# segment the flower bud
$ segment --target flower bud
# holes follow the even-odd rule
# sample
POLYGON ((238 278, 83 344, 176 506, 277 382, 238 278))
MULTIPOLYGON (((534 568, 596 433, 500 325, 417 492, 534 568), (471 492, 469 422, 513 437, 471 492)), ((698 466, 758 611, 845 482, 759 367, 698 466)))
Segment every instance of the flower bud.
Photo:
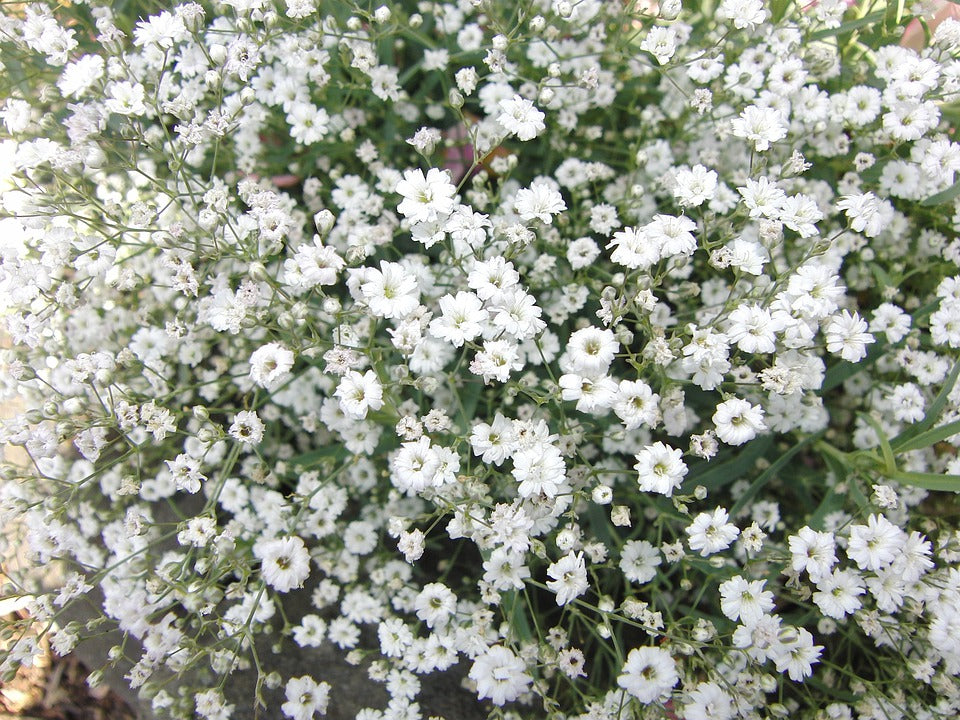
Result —
POLYGON ((225 46, 219 43, 215 43, 210 46, 209 51, 210 59, 217 65, 221 65, 225 62, 227 55, 227 50, 225 46))
POLYGON ((659 7, 659 14, 662 19, 669 21, 675 20, 679 16, 682 9, 682 4, 681 0, 661 0, 659 7))
POLYGON ((389 20, 391 16, 391 12, 390 8, 384 5, 377 8, 374 13, 374 20, 379 24, 385 23, 389 20))
POLYGON ((334 226, 336 219, 332 212, 328 209, 322 209, 314 215, 314 223, 322 239, 325 238, 334 226))
POLYGON ((261 281, 267 279, 268 275, 266 268, 262 262, 255 261, 250 264, 248 272, 250 279, 261 281))

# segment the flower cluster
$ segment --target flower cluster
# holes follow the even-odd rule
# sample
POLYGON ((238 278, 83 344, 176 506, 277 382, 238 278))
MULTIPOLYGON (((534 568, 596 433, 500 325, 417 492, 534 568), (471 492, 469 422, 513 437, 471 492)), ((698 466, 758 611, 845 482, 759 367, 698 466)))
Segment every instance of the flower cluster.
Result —
MULTIPOLYGON (((66 572, 55 588, 27 570, 3 591, 25 595, 61 653, 109 623, 134 641, 110 652, 157 713, 174 718, 228 719, 235 709, 222 689, 232 671, 259 664, 264 647, 336 648, 386 687, 388 705, 362 709, 361 720, 420 719, 419 689, 450 667, 497 718, 935 718, 960 714, 960 531, 953 492, 960 491, 960 141, 960 13, 951 2, 568 0, 355 3, 351 0, 224 0, 132 16, 106 2, 13 4, 0 19, 5 96, 0 107, 0 321, 8 338, 0 394, 24 408, 0 424, 0 440, 26 454, 3 465, 0 518, 39 569, 56 560, 66 572), (91 620, 65 622, 64 610, 88 603, 95 586, 103 599, 91 620), (310 612, 291 615, 287 600, 307 595, 310 612)), ((294 678, 263 672, 263 684, 286 693, 270 717, 317 718, 342 702, 337 686, 315 667, 294 678)), ((38 652, 29 637, 4 649, 0 671, 9 672, 38 652)))

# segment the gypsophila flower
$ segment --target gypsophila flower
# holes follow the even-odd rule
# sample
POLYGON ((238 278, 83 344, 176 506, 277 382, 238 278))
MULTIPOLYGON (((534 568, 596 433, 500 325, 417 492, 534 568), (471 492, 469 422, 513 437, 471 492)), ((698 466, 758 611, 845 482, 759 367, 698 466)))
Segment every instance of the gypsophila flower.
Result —
POLYGON ((841 358, 849 362, 858 362, 866 357, 868 344, 875 342, 874 337, 867 331, 867 323, 856 314, 852 314, 845 310, 838 316, 834 316, 825 324, 824 331, 828 351, 839 354, 841 358))
POLYGON ((726 510, 717 507, 712 513, 700 513, 685 530, 691 550, 699 551, 700 555, 705 557, 728 548, 740 533, 739 529, 733 524, 728 522, 729 516, 726 510))
POLYGON ((515 206, 517 212, 521 220, 527 221, 536 219, 545 224, 552 224, 553 216, 565 211, 567 207, 561 195, 550 183, 543 181, 536 181, 528 188, 523 188, 518 191, 515 206))
POLYGON ((362 419, 366 417, 369 410, 379 410, 383 405, 383 388, 373 371, 367 370, 363 375, 355 371, 348 371, 341 379, 334 394, 339 400, 339 405, 344 414, 355 419, 362 419))
POLYGON ((517 136, 520 141, 531 141, 545 129, 544 119, 545 115, 536 108, 533 103, 515 94, 512 98, 501 100, 499 106, 502 112, 497 116, 497 121, 507 132, 517 136))
POLYGON ((263 541, 255 546, 254 553, 261 561, 261 571, 265 582, 279 592, 286 592, 302 586, 309 574, 309 556, 302 538, 292 536, 263 541))
POLYGON ((396 209, 413 223, 432 222, 454 210, 454 197, 456 190, 446 173, 436 168, 430 168, 425 176, 420 169, 405 172, 402 180, 396 185, 396 192, 404 198, 396 209))
POLYGON ((475 659, 468 676, 476 683, 478 698, 483 699, 487 698, 494 704, 500 706, 515 699, 526 690, 532 681, 531 677, 524 672, 525 665, 511 650, 499 645, 493 645, 475 659))
POLYGON ((39 0, 11 5, 0 21, 8 94, 0 100, 0 407, 2 544, 23 558, 3 566, 9 603, 26 612, 0 617, 0 672, 5 678, 42 655, 42 640, 27 626, 50 627, 50 647, 66 653, 95 633, 121 633, 125 681, 161 716, 225 720, 261 700, 265 717, 311 718, 345 712, 362 720, 409 720, 457 711, 601 720, 624 716, 720 720, 790 715, 798 720, 953 717, 960 713, 960 531, 945 491, 960 473, 960 271, 959 143, 953 130, 960 91, 960 5, 937 0, 907 3, 799 2, 542 0, 529 8, 494 2, 379 4, 349 8, 316 0, 189 2, 150 9, 39 0), (235 671, 259 668, 258 698, 245 697, 235 671), (468 678, 445 672, 466 657, 468 678))
POLYGON ((285 716, 295 720, 312 720, 318 713, 321 717, 326 714, 329 702, 330 685, 325 682, 318 683, 309 676, 291 677, 285 687, 286 702, 282 704, 281 709, 285 716))
POLYGON ((634 466, 638 473, 638 482, 642 491, 659 493, 670 497, 675 489, 679 489, 687 472, 687 465, 681 460, 682 452, 659 441, 651 445, 647 446, 636 455, 637 462, 634 466))
POLYGON ((256 445, 262 441, 265 428, 264 424, 255 411, 240 411, 236 416, 229 430, 230 435, 240 442, 245 444, 256 445))
POLYGON ((548 567, 547 574, 551 579, 546 584, 548 588, 556 594, 557 605, 566 605, 572 600, 585 592, 589 586, 587 578, 583 553, 575 554, 571 552, 548 567))
POLYGON ((748 401, 737 398, 732 398, 718 405, 712 419, 717 436, 722 441, 731 445, 742 445, 755 437, 761 431, 766 429, 763 419, 762 407, 751 405, 748 401))
POLYGON ((679 681, 676 663, 669 653, 663 649, 651 647, 642 647, 631 650, 617 680, 618 685, 644 704, 651 704, 664 698, 679 681))
POLYGON ((287 377, 294 363, 294 353, 278 343, 270 343, 259 348, 250 356, 250 376, 252 381, 261 387, 270 388, 277 386, 287 377))

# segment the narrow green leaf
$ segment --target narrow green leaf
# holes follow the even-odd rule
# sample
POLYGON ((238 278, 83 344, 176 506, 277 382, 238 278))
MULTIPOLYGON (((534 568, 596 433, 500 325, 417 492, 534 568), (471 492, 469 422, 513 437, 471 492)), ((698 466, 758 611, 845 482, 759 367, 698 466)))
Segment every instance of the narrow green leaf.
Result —
POLYGON ((755 479, 751 485, 737 501, 730 512, 731 516, 735 516, 737 512, 750 502, 760 491, 769 482, 780 472, 801 449, 820 437, 823 433, 818 433, 802 440, 783 454, 755 479))
POLYGON ((868 348, 866 357, 858 363, 852 363, 842 360, 828 369, 821 390, 821 395, 841 385, 844 381, 868 368, 882 356, 886 348, 886 344, 879 340, 868 348))
POLYGON ((884 20, 884 31, 888 34, 893 33, 900 24, 903 18, 905 0, 896 0, 894 3, 888 0, 884 20))
POLYGON ((835 28, 826 28, 811 33, 809 37, 814 40, 819 40, 842 35, 849 33, 861 28, 870 26, 883 21, 885 16, 885 10, 877 10, 863 17, 846 22, 835 28))
POLYGON ((308 467, 325 458, 345 459, 350 453, 343 445, 336 444, 323 447, 290 458, 289 463, 292 465, 298 465, 308 467))
POLYGON ((847 485, 850 497, 855 501, 857 505, 863 512, 867 512, 871 510, 871 505, 865 494, 863 492, 856 477, 851 477, 849 480, 847 485))
POLYGON ((773 442, 772 436, 765 436, 748 444, 747 448, 731 459, 718 464, 714 462, 709 464, 704 463, 688 475, 684 484, 691 487, 698 485, 702 485, 710 491, 719 489, 734 482, 745 475, 754 465, 757 459, 763 456, 771 446, 773 442), (701 472, 696 471, 701 468, 701 472))
POLYGON ((897 471, 888 477, 902 484, 918 487, 933 491, 954 492, 960 492, 960 475, 917 472, 897 471))
POLYGON ((927 207, 950 203, 960 196, 960 179, 952 185, 944 190, 933 195, 921 201, 919 205, 927 207))
POLYGON ((960 360, 954 366, 927 412, 924 419, 903 431, 895 438, 891 440, 891 445, 896 452, 901 452, 908 442, 933 427, 941 415, 947 404, 949 396, 960 375, 960 360))
POLYGON ((885 472, 890 475, 896 472, 897 468, 894 454, 889 441, 882 427, 876 419, 865 413, 858 413, 874 430, 877 436, 880 446, 885 468, 885 472))
POLYGON ((920 434, 897 447, 896 450, 899 453, 907 452, 931 446, 946 439, 947 438, 960 432, 960 421, 955 421, 920 434))
MULTIPOLYGON (((832 512, 843 508, 843 498, 832 488, 828 488, 827 493, 808 521, 809 526, 817 530, 823 530, 825 517, 832 512)), ((828 467, 833 471, 838 485, 847 481, 847 469, 837 458, 824 454, 823 458, 828 467)))

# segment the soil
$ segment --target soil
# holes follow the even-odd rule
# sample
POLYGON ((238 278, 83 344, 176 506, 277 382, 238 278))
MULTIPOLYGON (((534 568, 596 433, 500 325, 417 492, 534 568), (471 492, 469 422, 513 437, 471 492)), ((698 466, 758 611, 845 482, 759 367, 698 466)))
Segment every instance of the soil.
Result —
MULTIPOLYGON (((136 715, 120 697, 104 686, 92 688, 87 685, 88 671, 73 654, 61 658, 52 652, 47 642, 40 640, 43 653, 35 665, 21 667, 12 681, 5 683, 0 682, 0 720, 132 720, 136 720, 136 715)), ((0 618, 0 625, 16 617, 0 618)), ((19 611, 16 616, 23 619, 23 612, 19 611)))

